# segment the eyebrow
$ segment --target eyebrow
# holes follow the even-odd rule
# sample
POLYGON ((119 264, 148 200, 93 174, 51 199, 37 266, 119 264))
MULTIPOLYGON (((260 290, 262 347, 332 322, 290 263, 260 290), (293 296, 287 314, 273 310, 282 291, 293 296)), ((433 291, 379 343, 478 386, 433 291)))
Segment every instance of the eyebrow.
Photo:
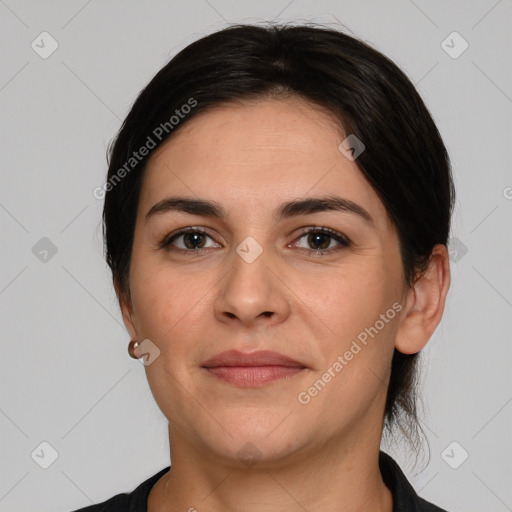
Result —
MULTIPOLYGON (((274 220, 279 221, 296 216, 328 211, 338 211, 357 215, 370 225, 374 225, 374 220, 366 209, 354 202, 344 198, 336 196, 328 196, 324 197, 314 197, 303 199, 298 199, 281 204, 276 210, 274 214, 274 220)), ((145 217, 147 222, 151 217, 173 211, 202 216, 223 219, 227 218, 227 213, 221 204, 215 201, 182 197, 168 197, 155 204, 147 213, 145 217)))

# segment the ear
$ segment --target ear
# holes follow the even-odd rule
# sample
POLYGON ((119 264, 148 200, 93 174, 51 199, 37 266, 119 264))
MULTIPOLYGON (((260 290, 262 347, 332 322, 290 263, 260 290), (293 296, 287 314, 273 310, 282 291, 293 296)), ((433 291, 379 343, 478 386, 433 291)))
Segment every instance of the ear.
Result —
POLYGON ((440 322, 443 314, 446 298, 450 283, 450 274, 448 250, 445 245, 438 244, 433 249, 429 265, 425 273, 419 276, 412 287, 408 290, 405 310, 402 316, 395 341, 395 348, 405 354, 413 354, 419 352, 427 343, 440 322))
POLYGON ((118 298, 119 304, 122 314, 123 321, 126 328, 130 336, 131 340, 137 340, 139 339, 135 321, 134 322, 134 317, 133 306, 131 302, 131 298, 126 296, 117 280, 114 279, 114 287, 118 298))

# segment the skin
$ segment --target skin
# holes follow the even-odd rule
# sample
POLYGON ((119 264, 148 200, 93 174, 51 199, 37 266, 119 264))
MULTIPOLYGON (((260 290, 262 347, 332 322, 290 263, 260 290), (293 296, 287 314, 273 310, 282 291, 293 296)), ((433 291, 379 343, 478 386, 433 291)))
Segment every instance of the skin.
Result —
POLYGON ((448 255, 445 246, 436 246, 427 272, 410 288, 404 279, 397 232, 385 208, 356 165, 339 151, 338 146, 345 136, 335 118, 297 97, 229 103, 191 119, 150 158, 139 202, 130 272, 131 303, 117 290, 126 327, 133 340, 149 339, 161 352, 145 369, 150 388, 168 422, 173 467, 153 486, 148 503, 149 512, 198 510, 219 511, 295 511, 300 510, 347 511, 370 510, 392 512, 392 495, 381 479, 378 458, 393 349, 415 354, 425 346, 440 321, 449 285, 448 255), (255 388, 242 388, 220 381, 200 366, 207 359, 229 348, 249 352, 265 348, 282 353, 308 366, 305 372, 255 388), (331 196, 333 192, 362 206, 373 217, 373 225, 351 212, 323 211, 277 221, 272 215, 281 203, 299 198, 331 196), (297 401, 298 393, 308 390, 349 347, 357 335, 374 324, 396 302, 403 307, 307 405, 297 401), (217 201, 228 211, 224 220, 172 211, 145 218, 152 206, 168 196, 217 201), (159 248, 158 241, 184 227, 201 227, 209 233, 197 242, 204 250, 187 249, 185 235, 166 248, 159 248), (343 246, 327 235, 314 245, 302 231, 313 226, 329 227, 349 238, 351 245, 343 246), (263 250, 256 260, 249 264, 235 250, 250 235, 263 250), (237 454, 250 442, 256 447, 259 459, 249 467, 237 454), (330 251, 321 256, 312 253, 322 245, 330 251))

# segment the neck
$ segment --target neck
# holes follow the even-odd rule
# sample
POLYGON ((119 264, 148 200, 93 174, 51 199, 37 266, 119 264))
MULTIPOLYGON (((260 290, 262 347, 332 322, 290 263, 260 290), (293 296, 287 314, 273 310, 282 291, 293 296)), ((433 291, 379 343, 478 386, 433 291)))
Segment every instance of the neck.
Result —
POLYGON ((171 446, 182 448, 173 452, 171 468, 157 483, 152 490, 148 502, 148 512, 199 511, 222 512, 239 510, 243 504, 244 512, 291 512, 317 510, 328 512, 349 512, 371 510, 375 512, 392 512, 392 495, 382 480, 378 463, 380 437, 371 442, 346 438, 342 448, 330 442, 312 448, 310 453, 292 454, 287 460, 259 462, 247 467, 221 460, 219 456, 210 456, 195 451, 179 433, 170 429, 171 446))

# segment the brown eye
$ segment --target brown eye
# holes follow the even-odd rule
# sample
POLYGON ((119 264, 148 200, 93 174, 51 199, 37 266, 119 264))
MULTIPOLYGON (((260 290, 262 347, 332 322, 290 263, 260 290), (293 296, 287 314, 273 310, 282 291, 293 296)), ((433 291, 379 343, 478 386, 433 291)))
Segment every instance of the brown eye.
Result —
POLYGON ((332 237, 322 232, 310 232, 307 238, 308 244, 314 249, 319 249, 323 250, 328 248, 332 239, 332 237))
POLYGON ((202 248, 205 243, 205 236, 204 234, 192 232, 193 233, 187 233, 182 235, 185 246, 189 249, 193 249, 202 248))
POLYGON ((187 228, 167 237, 159 244, 160 248, 165 248, 169 250, 175 249, 188 252, 192 252, 213 247, 220 247, 220 245, 215 243, 211 237, 205 232, 196 228, 195 229, 187 228), (207 245, 208 239, 212 240, 213 244, 207 245))
POLYGON ((298 247, 309 251, 310 253, 319 254, 329 253, 350 245, 350 241, 342 234, 328 228, 321 228, 317 227, 308 229, 300 236, 295 244, 298 247), (305 239, 307 247, 303 246, 300 246, 299 241, 305 239))

